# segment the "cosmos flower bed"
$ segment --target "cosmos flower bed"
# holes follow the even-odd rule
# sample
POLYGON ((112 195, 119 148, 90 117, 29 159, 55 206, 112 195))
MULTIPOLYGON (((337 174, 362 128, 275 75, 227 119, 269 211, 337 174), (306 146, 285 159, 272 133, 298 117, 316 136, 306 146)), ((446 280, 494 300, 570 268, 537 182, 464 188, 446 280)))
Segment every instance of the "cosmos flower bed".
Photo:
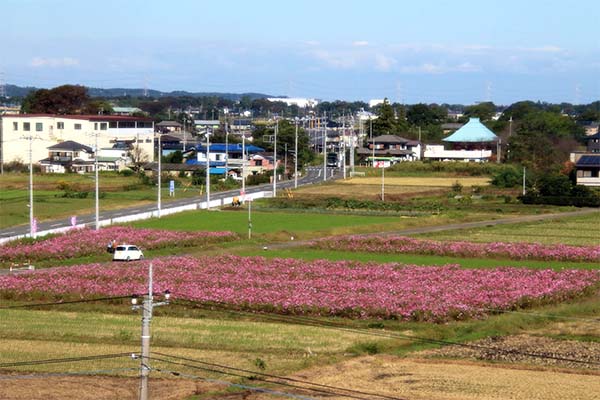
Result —
MULTIPOLYGON (((441 321, 483 316, 491 310, 502 310, 560 301, 588 293, 597 288, 600 281, 600 271, 580 270, 532 270, 523 268, 461 269, 457 265, 437 266, 417 266, 392 263, 384 264, 320 260, 310 261, 291 259, 268 259, 261 257, 220 256, 196 259, 191 257, 166 257, 153 260, 155 291, 171 290, 173 298, 202 302, 218 302, 242 309, 295 314, 334 315, 358 318, 395 318, 409 320, 441 321)), ((11 276, 0 276, 0 294, 22 297, 28 293, 73 296, 88 298, 98 295, 114 296, 145 292, 148 260, 125 264, 91 264, 35 271, 11 276)))
POLYGON ((61 260, 78 257, 101 254, 106 251, 106 247, 109 241, 115 240, 117 244, 125 243, 134 244, 144 249, 155 249, 170 246, 184 246, 199 245, 233 240, 237 239, 237 234, 230 232, 185 232, 149 229, 140 229, 123 226, 111 226, 97 231, 92 229, 77 229, 69 231, 65 234, 32 243, 15 242, 0 246, 0 263, 34 261, 50 258, 61 260))
POLYGON ((322 249, 358 252, 427 254, 445 256, 468 257, 487 257, 508 258, 518 260, 524 259, 553 261, 577 261, 600 262, 600 246, 579 247, 558 244, 554 245, 547 245, 532 243, 505 243, 501 242, 487 243, 479 243, 462 241, 446 242, 430 240, 424 240, 401 236, 342 236, 322 239, 312 242, 311 247, 322 249))

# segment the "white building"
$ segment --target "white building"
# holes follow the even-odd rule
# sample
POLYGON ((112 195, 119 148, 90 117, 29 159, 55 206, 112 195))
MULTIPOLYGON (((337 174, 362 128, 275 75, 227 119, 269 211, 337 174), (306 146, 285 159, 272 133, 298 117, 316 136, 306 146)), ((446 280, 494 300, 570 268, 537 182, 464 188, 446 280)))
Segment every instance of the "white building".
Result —
POLYGON ((267 98, 268 101, 273 102, 283 102, 290 106, 295 105, 301 108, 312 108, 318 105, 319 101, 313 98, 267 98))
POLYGON ((370 99, 368 103, 370 108, 371 108, 384 103, 385 99, 370 99))
POLYGON ((484 149, 476 150, 445 150, 444 145, 426 145, 423 157, 425 159, 440 161, 463 161, 467 162, 470 161, 481 162, 488 161, 492 155, 492 151, 484 149))
POLYGON ((153 140, 154 126, 152 119, 143 117, 104 115, 62 115, 40 114, 18 114, 14 115, 5 115, 0 118, 0 162, 7 163, 12 161, 29 162, 29 138, 32 138, 32 159, 34 164, 48 156, 48 148, 58 143, 71 140, 95 148, 97 135, 99 149, 117 145, 130 148, 139 147, 148 160, 153 160, 154 156, 153 140))

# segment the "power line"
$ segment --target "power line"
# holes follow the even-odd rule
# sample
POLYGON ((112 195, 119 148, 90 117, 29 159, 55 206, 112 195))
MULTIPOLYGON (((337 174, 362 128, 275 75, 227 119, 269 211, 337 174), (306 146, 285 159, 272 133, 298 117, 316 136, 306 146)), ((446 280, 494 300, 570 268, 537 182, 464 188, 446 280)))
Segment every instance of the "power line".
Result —
MULTIPOLYGON (((495 347, 474 344, 464 343, 448 340, 427 338, 425 337, 388 332, 375 332, 357 328, 349 328, 333 322, 323 321, 307 317, 303 317, 287 315, 276 315, 260 314, 263 318, 283 322, 291 321, 303 325, 333 329, 347 332, 393 339, 402 339, 415 342, 442 345, 450 345, 479 350, 484 350, 504 354, 508 354, 519 355, 543 359, 551 359, 557 361, 571 362, 580 364, 593 365, 600 365, 600 361, 590 361, 558 356, 528 352, 511 349, 503 349, 495 347)), ((227 311, 245 313, 238 310, 222 307, 227 311)), ((252 313, 246 314, 258 315, 252 313)))
POLYGON ((222 380, 207 378, 189 374, 164 369, 154 368, 155 371, 163 373, 170 374, 174 376, 183 377, 190 379, 196 379, 212 383, 254 391, 269 394, 282 396, 304 400, 313 400, 312 398, 290 393, 273 390, 259 387, 246 385, 222 380))
POLYGON ((390 396, 350 389, 315 383, 308 381, 265 373, 217 364, 173 355, 158 352, 154 352, 154 354, 200 364, 229 370, 263 376, 268 378, 279 379, 297 383, 307 384, 327 389, 335 390, 339 390, 362 395, 373 396, 385 399, 394 400, 398 400, 399 398, 390 396))
POLYGON ((133 295, 128 295, 126 296, 118 296, 97 298, 91 299, 87 299, 68 301, 63 301, 48 303, 38 303, 18 305, 8 306, 4 306, 0 307, 0 310, 5 309, 31 308, 45 306, 54 306, 74 304, 95 302, 102 301, 118 300, 121 299, 132 298, 133 295))
POLYGON ((131 352, 127 353, 117 353, 87 356, 75 357, 63 358, 45 359, 3 363, 0 364, 0 368, 5 368, 27 366, 43 365, 87 361, 93 361, 107 359, 111 359, 125 357, 131 357, 132 353, 131 352))
POLYGON ((139 368, 116 368, 114 369, 91 370, 89 371, 67 372, 49 373, 32 374, 22 375, 0 375, 0 380, 18 380, 35 379, 55 377, 83 376, 88 375, 92 375, 105 374, 117 372, 137 371, 139 368))
MULTIPOLYGON (((368 398, 354 395, 337 392, 335 390, 339 389, 343 391, 350 391, 347 389, 332 387, 328 390, 319 388, 312 388, 298 385, 291 383, 275 381, 267 378, 261 378, 255 375, 261 375, 260 373, 252 372, 252 380, 253 379, 282 386, 305 390, 326 395, 335 395, 360 400, 368 400, 368 398)), ((149 359, 156 361, 179 365, 195 369, 237 377, 246 379, 251 378, 251 376, 245 375, 240 373, 223 371, 216 369, 195 365, 183 362, 179 362, 155 357, 149 357, 149 359)), ((388 397, 390 399, 403 400, 398 398, 388 397)), ((271 378, 274 379, 279 379, 284 380, 285 378, 282 377, 278 378, 271 378)), ((191 361, 195 363, 197 361, 191 361)))

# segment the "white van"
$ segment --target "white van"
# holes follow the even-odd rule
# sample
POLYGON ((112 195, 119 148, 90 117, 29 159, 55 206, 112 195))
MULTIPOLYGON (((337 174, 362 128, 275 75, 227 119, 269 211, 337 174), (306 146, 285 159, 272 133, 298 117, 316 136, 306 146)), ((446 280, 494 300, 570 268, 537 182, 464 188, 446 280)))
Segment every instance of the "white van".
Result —
POLYGON ((144 257, 142 251, 136 246, 127 244, 117 245, 114 250, 113 261, 121 261, 142 260, 144 257))

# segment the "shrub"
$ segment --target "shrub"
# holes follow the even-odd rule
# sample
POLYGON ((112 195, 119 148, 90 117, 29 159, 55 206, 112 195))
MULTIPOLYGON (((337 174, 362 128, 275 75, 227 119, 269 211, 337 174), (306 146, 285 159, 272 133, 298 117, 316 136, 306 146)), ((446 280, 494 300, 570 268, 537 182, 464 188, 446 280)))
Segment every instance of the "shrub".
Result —
POLYGON ((456 181, 452 186, 452 191, 455 193, 461 193, 463 189, 463 185, 460 182, 456 181))
POLYGON ((504 169, 493 175, 491 182, 491 184, 497 187, 504 188, 511 188, 520 185, 522 179, 522 175, 516 169, 511 167, 508 167, 504 169))
POLYGON ((128 169, 124 169, 118 172, 121 175, 127 177, 133 176, 136 173, 132 170, 127 168, 128 169))

